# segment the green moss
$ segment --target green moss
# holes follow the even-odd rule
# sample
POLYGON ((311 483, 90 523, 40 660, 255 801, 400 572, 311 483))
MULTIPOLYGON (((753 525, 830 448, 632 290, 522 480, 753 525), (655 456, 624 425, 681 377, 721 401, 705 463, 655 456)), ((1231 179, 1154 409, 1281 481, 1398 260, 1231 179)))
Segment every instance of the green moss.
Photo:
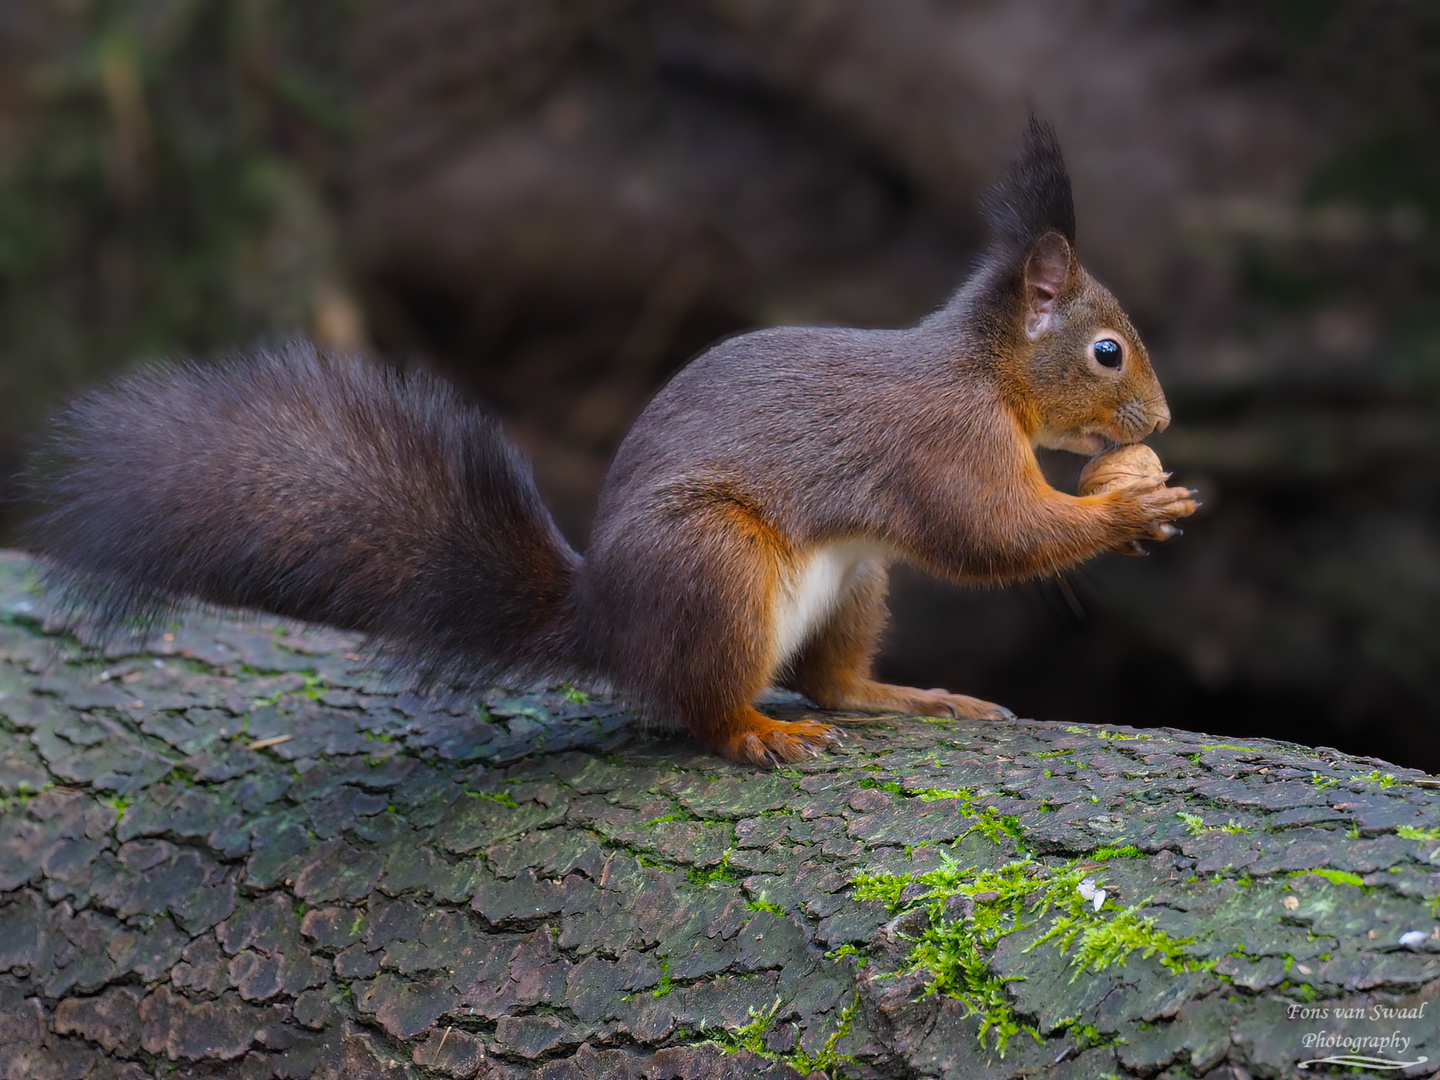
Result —
POLYGON ((1022 928, 1027 899, 1033 914, 1042 914, 1053 906, 1055 896, 1079 886, 1084 872, 1072 868, 1051 876, 1038 864, 1029 860, 1013 862, 993 871, 963 868, 947 856, 941 868, 919 875, 863 874, 854 881, 857 899, 876 898, 898 911, 901 894, 916 881, 930 887, 908 907, 925 907, 930 923, 915 940, 906 970, 928 974, 930 991, 957 999, 980 1021, 979 1039, 993 1038, 997 1052, 1003 1057, 1010 1040, 1024 1032, 1039 1041, 1038 1031, 1020 1021, 1010 1003, 1005 980, 992 971, 985 954, 1003 937, 1022 928), (945 921, 945 901, 956 895, 970 896, 974 909, 970 918, 945 921))
POLYGON ((693 867, 687 871, 687 881, 691 884, 701 885, 716 882, 727 882, 734 883, 739 881, 741 876, 739 872, 731 868, 730 861, 733 854, 733 849, 727 849, 721 856, 716 866, 708 870, 697 867, 693 867))
POLYGON ((1322 790, 1337 786, 1339 781, 1337 779, 1323 776, 1317 772, 1312 772, 1310 780, 1311 784, 1316 788, 1322 790))
POLYGON ((882 899, 894 912, 924 910, 929 920, 915 939, 903 973, 918 972, 928 975, 930 991, 957 999, 980 1021, 980 1041, 991 1038, 1002 1057, 1010 1040, 1024 1032, 1039 1040, 1039 1033, 1015 1014, 1005 980, 990 967, 988 954, 1002 938, 1026 928, 1050 925, 1026 952, 1049 944, 1061 955, 1071 952, 1072 981, 1082 973, 1124 964, 1132 953, 1155 958, 1171 972, 1209 969, 1214 965, 1191 955, 1187 948, 1194 940, 1172 938, 1139 912, 1144 903, 1121 909, 1111 900, 1098 910, 1080 889, 1088 876, 1097 889, 1103 887, 1103 877, 1088 874, 1079 859, 1049 868, 1027 857, 993 870, 962 867, 946 855, 940 868, 919 874, 862 874, 854 880, 856 899, 882 899), (968 896, 973 910, 967 918, 946 920, 947 901, 956 896, 968 896), (928 887, 903 906, 900 897, 916 883, 928 887))
POLYGON ((863 968, 868 962, 868 958, 862 954, 856 946, 851 943, 847 943, 824 954, 825 959, 836 962, 846 957, 854 957, 856 961, 856 967, 863 968))
POLYGON ((1125 1045, 1128 1041, 1116 1035, 1104 1037, 1094 1024, 1073 1022, 1062 1028, 1062 1034, 1071 1038, 1074 1042, 1072 1053, 1078 1054, 1087 1050, 1125 1045))
POLYGON ((799 1046, 785 1055, 768 1049, 766 1039, 782 1006, 782 1000, 777 998, 768 1008, 761 1010, 749 1009, 750 1022, 733 1029, 718 1031, 703 1029, 707 1042, 729 1053, 745 1050, 765 1059, 787 1065, 804 1077, 818 1072, 835 1080, 842 1080, 846 1076, 842 1066, 855 1063, 855 1058, 839 1054, 836 1048, 840 1040, 849 1034, 859 1002, 858 991, 851 1003, 841 1013, 836 1027, 818 1051, 811 1053, 799 1046))
POLYGON ((117 825, 122 821, 126 811, 132 800, 124 796, 116 795, 110 797, 99 800, 109 805, 115 810, 116 816, 114 824, 117 825))
POLYGON ((661 972, 661 977, 652 993, 652 997, 659 998, 666 996, 672 992, 674 987, 671 972, 671 966, 668 958, 659 955, 657 959, 661 972))
POLYGON ((898 782, 892 781, 882 782, 869 777, 858 780, 857 785, 862 788, 888 791, 903 796, 905 793, 898 782))
POLYGON ((1427 842, 1440 841, 1440 828, 1429 828, 1403 825, 1396 828, 1396 834, 1403 838, 1427 842))
POLYGON ((302 672, 304 679, 304 685, 300 691, 301 695, 311 700, 317 700, 330 692, 331 688, 327 681, 315 671, 302 672))
POLYGON ((728 1052, 749 1051, 759 1056, 775 1058, 765 1045, 765 1037, 771 1029, 783 1001, 778 997, 768 1008, 757 1010, 753 1007, 748 1010, 749 1022, 736 1028, 713 1033, 707 1032, 710 1036, 709 1041, 728 1052))
POLYGON ((1189 832, 1194 835, 1217 832, 1221 832, 1233 834, 1242 834, 1250 832, 1249 828, 1236 823, 1233 819, 1227 820, 1226 824, 1210 826, 1205 825, 1202 818, 1197 815, 1181 812, 1176 815, 1185 823, 1189 832))
POLYGON ((561 688, 561 692, 565 700, 573 704, 588 704, 591 699, 589 694, 570 683, 565 683, 561 688))
POLYGON ((1087 854, 1087 858, 1093 861, 1100 862, 1116 859, 1138 859, 1146 857, 1146 853, 1131 844, 1122 846, 1105 846, 1087 854))
POLYGON ((1011 815, 1002 815, 992 807, 985 807, 975 822, 964 835, 978 833, 984 836, 993 843, 1000 844, 1007 838, 1013 841, 1020 853, 1027 853, 1028 849, 1018 817, 1011 815))
POLYGON ((675 811, 654 818, 646 822, 647 827, 652 827, 661 824, 675 822, 695 822, 701 820, 694 815, 683 811, 675 811))
POLYGON ((920 789, 908 794, 925 801, 936 801, 950 799, 960 800, 966 810, 977 797, 977 793, 973 789, 963 788, 950 789, 934 788, 932 789, 920 789))
POLYGON ((1003 1057, 1011 1040, 1022 1033, 1028 1034, 1039 1043, 1041 1037, 1034 1027, 1022 1022, 1011 1005, 1005 979, 993 972, 985 955, 979 937, 956 924, 948 933, 927 933, 912 951, 911 960, 915 967, 930 970, 933 974, 930 990, 957 999, 965 1005, 970 1015, 977 1016, 980 1022, 978 1037, 982 1047, 988 1035, 994 1037, 996 1051, 1003 1057))
POLYGON ((1116 732, 1096 726, 1067 725, 1064 730, 1071 733, 1085 735, 1109 741, 1153 741, 1154 737, 1149 734, 1116 732))
POLYGON ((765 911, 782 918, 787 917, 788 913, 785 908, 769 900, 762 896, 762 897, 749 901, 747 906, 752 910, 765 911))
POLYGON ((1367 774, 1357 774, 1349 779, 1354 782, 1372 783, 1383 789, 1394 786, 1397 782, 1393 774, 1382 774, 1377 769, 1373 769, 1367 774))
POLYGON ((1184 947, 1194 943, 1192 938, 1177 939, 1157 928, 1152 918, 1139 916, 1138 911, 1145 906, 1143 902, 1120 910, 1106 918, 1104 909, 1097 912, 1085 905, 1071 904, 1069 912, 1056 918, 1049 931, 1026 948, 1028 952, 1051 940, 1058 941, 1061 953, 1068 952, 1072 945, 1077 949, 1070 963, 1074 969, 1070 981, 1074 982, 1085 970, 1100 972, 1117 965, 1124 966, 1132 953, 1139 951, 1143 958, 1156 957, 1166 969, 1176 974, 1211 968, 1211 963, 1196 960, 1184 947))
POLYGON ((1358 874, 1327 868, 1312 868, 1292 872, 1287 876, 1292 879, 1308 875, 1312 875, 1324 878, 1334 884, 1342 884, 1361 888, 1365 888, 1363 879, 1358 874))
POLYGON ((1208 743, 1202 745, 1202 750, 1206 752, 1218 750, 1222 750, 1252 753, 1259 753, 1263 751, 1260 748, 1238 744, 1224 743, 1208 743))
POLYGON ((925 802, 952 800, 958 802, 961 815, 977 819, 962 836, 977 833, 999 845, 1009 838, 1023 855, 1029 851, 1018 816, 1000 814, 995 808, 979 804, 982 794, 972 788, 923 788, 906 790, 898 782, 861 781, 861 786, 887 791, 905 798, 913 798, 925 802))
POLYGON ((518 802, 507 792, 492 792, 482 791, 466 788, 464 793, 473 798, 489 801, 513 809, 518 809, 518 802))
POLYGON ((835 1030, 829 1035, 819 1051, 811 1055, 799 1047, 789 1055, 781 1059, 804 1077, 821 1072, 837 1080, 843 1080, 844 1074, 840 1066, 854 1063, 854 1057, 839 1054, 836 1048, 841 1039, 849 1035, 860 1000, 858 990, 851 1002, 841 1013, 835 1030))
MULTIPOLYGON (((36 788, 25 780, 19 780, 16 785, 16 790, 14 796, 0 796, 0 811, 6 810, 12 807, 23 807, 29 804, 37 795, 50 790, 55 786, 52 782, 46 782, 36 788)), ((117 813, 117 822, 123 813, 123 809, 117 813)))

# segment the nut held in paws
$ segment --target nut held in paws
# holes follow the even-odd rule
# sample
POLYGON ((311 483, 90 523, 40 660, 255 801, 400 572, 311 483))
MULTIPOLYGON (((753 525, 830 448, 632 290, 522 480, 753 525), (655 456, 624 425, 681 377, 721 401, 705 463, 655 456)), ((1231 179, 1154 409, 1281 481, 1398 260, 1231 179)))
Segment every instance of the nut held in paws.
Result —
POLYGON ((1081 473, 1078 486, 1078 493, 1083 496, 1103 492, 1119 485, 1163 473, 1164 469, 1157 454, 1147 446, 1139 443, 1121 446, 1097 455, 1088 462, 1081 473))

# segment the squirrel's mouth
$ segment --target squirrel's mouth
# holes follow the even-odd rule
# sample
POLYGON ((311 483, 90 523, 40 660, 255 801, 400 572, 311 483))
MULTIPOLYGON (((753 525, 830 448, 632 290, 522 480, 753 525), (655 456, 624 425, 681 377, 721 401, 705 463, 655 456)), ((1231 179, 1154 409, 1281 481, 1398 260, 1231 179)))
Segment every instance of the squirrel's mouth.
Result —
POLYGON ((1084 456, 1091 457, 1115 448, 1123 444, 1123 440, 1116 439, 1114 435, 1090 428, 1083 428, 1069 431, 1062 434, 1037 437, 1035 444, 1046 448, 1071 452, 1084 456))
POLYGON ((1114 439, 1094 430, 1083 430, 1073 435, 1067 448, 1077 453, 1092 457, 1112 449, 1119 444, 1114 439))

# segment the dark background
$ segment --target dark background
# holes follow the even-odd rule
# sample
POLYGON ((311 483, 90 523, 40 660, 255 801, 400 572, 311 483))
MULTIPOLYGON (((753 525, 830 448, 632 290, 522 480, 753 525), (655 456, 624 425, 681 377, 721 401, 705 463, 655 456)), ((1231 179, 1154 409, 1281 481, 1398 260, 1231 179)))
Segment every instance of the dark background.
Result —
MULTIPOLYGON (((46 414, 75 389, 154 357, 205 356, 303 331, 325 343, 443 370, 502 412, 568 534, 581 544, 607 459, 647 398, 675 367, 718 336, 775 323, 909 325, 939 304, 964 275, 980 239, 974 199, 1015 150, 1029 100, 1058 127, 1074 175, 1082 259, 1124 302, 1147 338, 1176 420, 1155 447, 1207 503, 1181 539, 1144 560, 1105 558, 1057 580, 970 595, 898 572, 886 675, 999 699, 1024 714, 1290 737, 1440 770, 1440 437, 1440 7, 1422 0, 1145 3, 1116 0, 395 0, 8 0, 0 6, 0 453, 11 476, 46 414)), ((7 528, 24 512, 10 483, 7 528)))

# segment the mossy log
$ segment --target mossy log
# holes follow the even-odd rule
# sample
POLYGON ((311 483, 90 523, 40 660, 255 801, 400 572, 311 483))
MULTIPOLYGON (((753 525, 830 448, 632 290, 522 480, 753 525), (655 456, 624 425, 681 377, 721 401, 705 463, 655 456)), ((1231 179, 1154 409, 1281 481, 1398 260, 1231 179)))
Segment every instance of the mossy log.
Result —
POLYGON ((722 761, 573 690, 448 707, 388 690, 345 634, 264 619, 192 618, 138 648, 88 658, 71 638, 48 629, 27 559, 9 554, 0 570, 0 1078, 283 1077, 914 1077, 1293 1076, 1300 1063, 1348 1053, 1413 1063, 1382 1075, 1430 1075, 1440 1057, 1440 788, 1426 775, 1321 749, 1189 733, 1032 721, 867 720, 847 727, 844 744, 822 759, 767 773, 722 761))

